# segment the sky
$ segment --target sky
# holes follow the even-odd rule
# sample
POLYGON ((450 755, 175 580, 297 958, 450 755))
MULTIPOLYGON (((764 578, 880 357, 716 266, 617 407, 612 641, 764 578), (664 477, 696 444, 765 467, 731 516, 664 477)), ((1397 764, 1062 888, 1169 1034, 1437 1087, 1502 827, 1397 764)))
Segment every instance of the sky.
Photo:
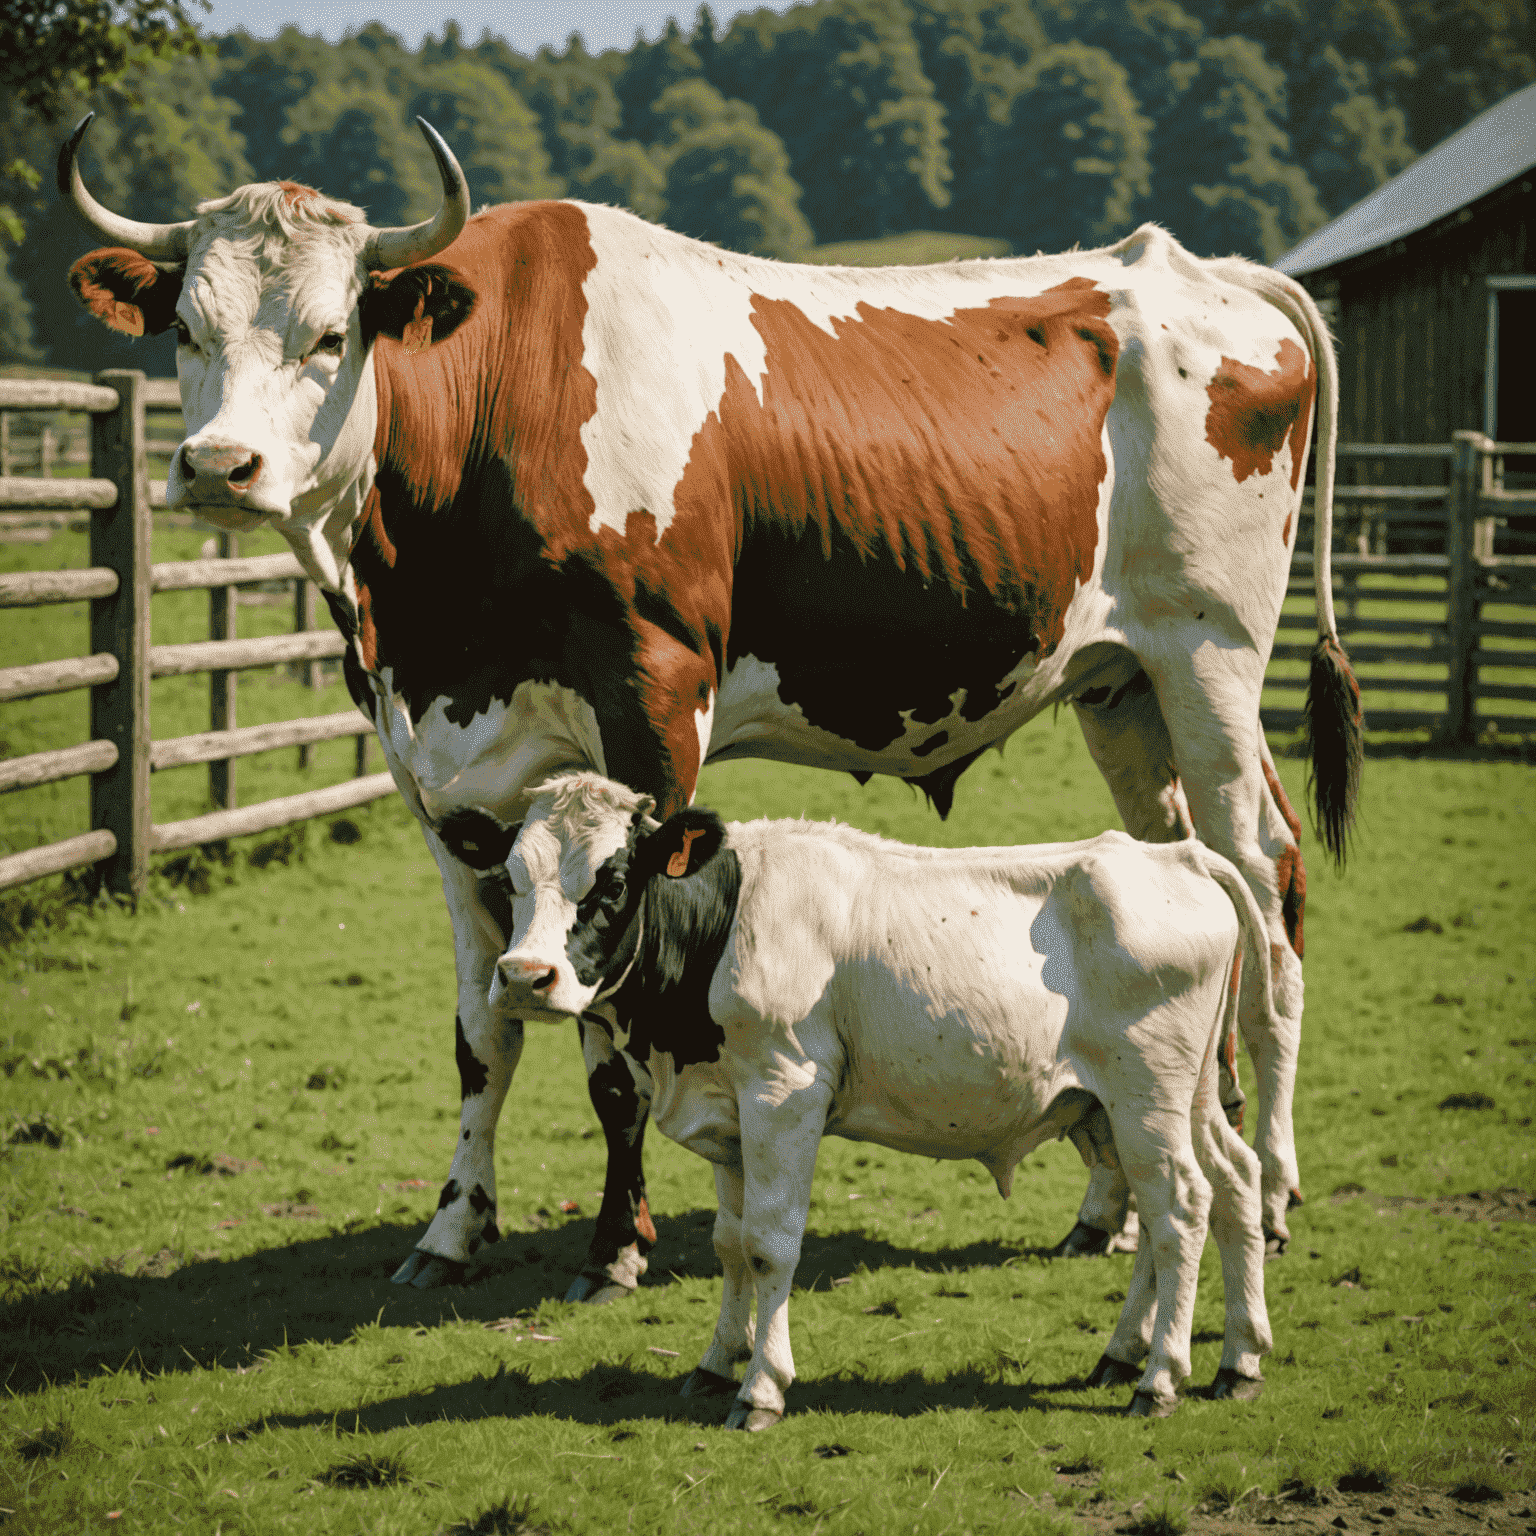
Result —
MULTIPOLYGON (((273 37, 287 25, 296 25, 309 34, 318 31, 331 41, 374 20, 380 22, 415 47, 428 32, 441 35, 445 22, 456 19, 467 39, 474 42, 485 29, 506 39, 516 51, 529 55, 545 44, 561 50, 572 31, 580 31, 590 53, 631 46, 638 28, 650 40, 658 36, 672 15, 689 31, 697 14, 698 0, 309 0, 305 5, 286 0, 213 0, 211 12, 199 23, 206 32, 221 33, 241 27, 259 37, 273 37)), ((765 8, 783 12, 792 0, 757 0, 752 4, 712 0, 712 10, 721 29, 739 12, 765 8)))

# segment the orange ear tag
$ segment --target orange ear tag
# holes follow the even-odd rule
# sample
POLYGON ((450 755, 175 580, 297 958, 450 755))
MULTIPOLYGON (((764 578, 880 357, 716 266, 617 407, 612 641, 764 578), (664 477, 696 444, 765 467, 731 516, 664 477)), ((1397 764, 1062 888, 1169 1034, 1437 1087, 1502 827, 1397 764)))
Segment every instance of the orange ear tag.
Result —
POLYGON ((142 311, 139 307, 125 302, 117 301, 112 304, 110 313, 103 316, 109 327, 121 333, 136 337, 144 334, 144 324, 142 311))
POLYGON ((689 866, 691 845, 698 838, 704 836, 704 828, 685 831, 681 848, 674 852, 669 859, 666 869, 667 875, 672 878, 680 878, 687 875, 689 866))
POLYGON ((429 315, 422 315, 406 324, 402 332, 403 350, 408 354, 415 354, 424 350, 431 344, 433 318, 429 315))

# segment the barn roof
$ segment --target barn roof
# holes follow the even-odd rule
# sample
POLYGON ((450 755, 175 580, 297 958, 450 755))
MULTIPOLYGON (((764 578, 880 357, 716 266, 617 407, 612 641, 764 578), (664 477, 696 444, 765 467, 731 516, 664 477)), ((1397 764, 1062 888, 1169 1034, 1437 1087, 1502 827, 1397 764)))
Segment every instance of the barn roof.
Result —
POLYGON ((1281 271, 1296 277, 1328 268, 1403 238, 1452 214, 1536 165, 1536 87, 1536 83, 1517 91, 1472 120, 1334 220, 1317 230, 1273 264, 1281 271))

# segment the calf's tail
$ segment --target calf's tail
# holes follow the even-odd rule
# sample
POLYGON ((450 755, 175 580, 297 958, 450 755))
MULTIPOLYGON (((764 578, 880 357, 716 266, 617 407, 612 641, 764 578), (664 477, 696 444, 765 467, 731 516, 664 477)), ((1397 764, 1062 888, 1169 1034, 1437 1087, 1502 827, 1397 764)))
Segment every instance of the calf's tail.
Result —
MULTIPOLYGON (((1219 853, 1202 844, 1200 848, 1206 872, 1226 893, 1234 906, 1241 930, 1241 952, 1246 962, 1254 966, 1261 981, 1266 1017, 1270 1030, 1279 1031, 1283 1027, 1277 1015, 1273 994, 1273 974, 1268 931, 1261 909, 1247 882, 1237 867, 1219 853)), ((1233 995, 1226 1011, 1235 1023, 1237 997, 1233 995)), ((1224 1019, 1224 1028, 1231 1027, 1224 1019)))

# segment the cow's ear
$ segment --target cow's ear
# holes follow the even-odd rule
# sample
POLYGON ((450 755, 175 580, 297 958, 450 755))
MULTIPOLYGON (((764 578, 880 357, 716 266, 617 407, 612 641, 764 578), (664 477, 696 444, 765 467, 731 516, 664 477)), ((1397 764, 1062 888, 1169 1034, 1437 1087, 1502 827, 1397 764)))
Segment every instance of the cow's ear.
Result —
POLYGON ((182 286, 182 269, 158 266, 142 255, 126 248, 107 248, 89 253, 75 262, 68 273, 69 284, 83 305, 108 327, 131 336, 160 334, 172 325, 182 286))
POLYGON ((689 808, 670 818, 648 841, 646 851, 649 872, 671 880, 683 879, 698 873, 717 855, 724 843, 724 824, 716 814, 703 808, 689 808))
POLYGON ((477 297, 474 288, 454 269, 438 264, 421 264, 373 276, 364 290, 359 306, 362 337, 366 348, 381 334, 401 341, 406 353, 415 353, 451 335, 472 313, 477 297))

